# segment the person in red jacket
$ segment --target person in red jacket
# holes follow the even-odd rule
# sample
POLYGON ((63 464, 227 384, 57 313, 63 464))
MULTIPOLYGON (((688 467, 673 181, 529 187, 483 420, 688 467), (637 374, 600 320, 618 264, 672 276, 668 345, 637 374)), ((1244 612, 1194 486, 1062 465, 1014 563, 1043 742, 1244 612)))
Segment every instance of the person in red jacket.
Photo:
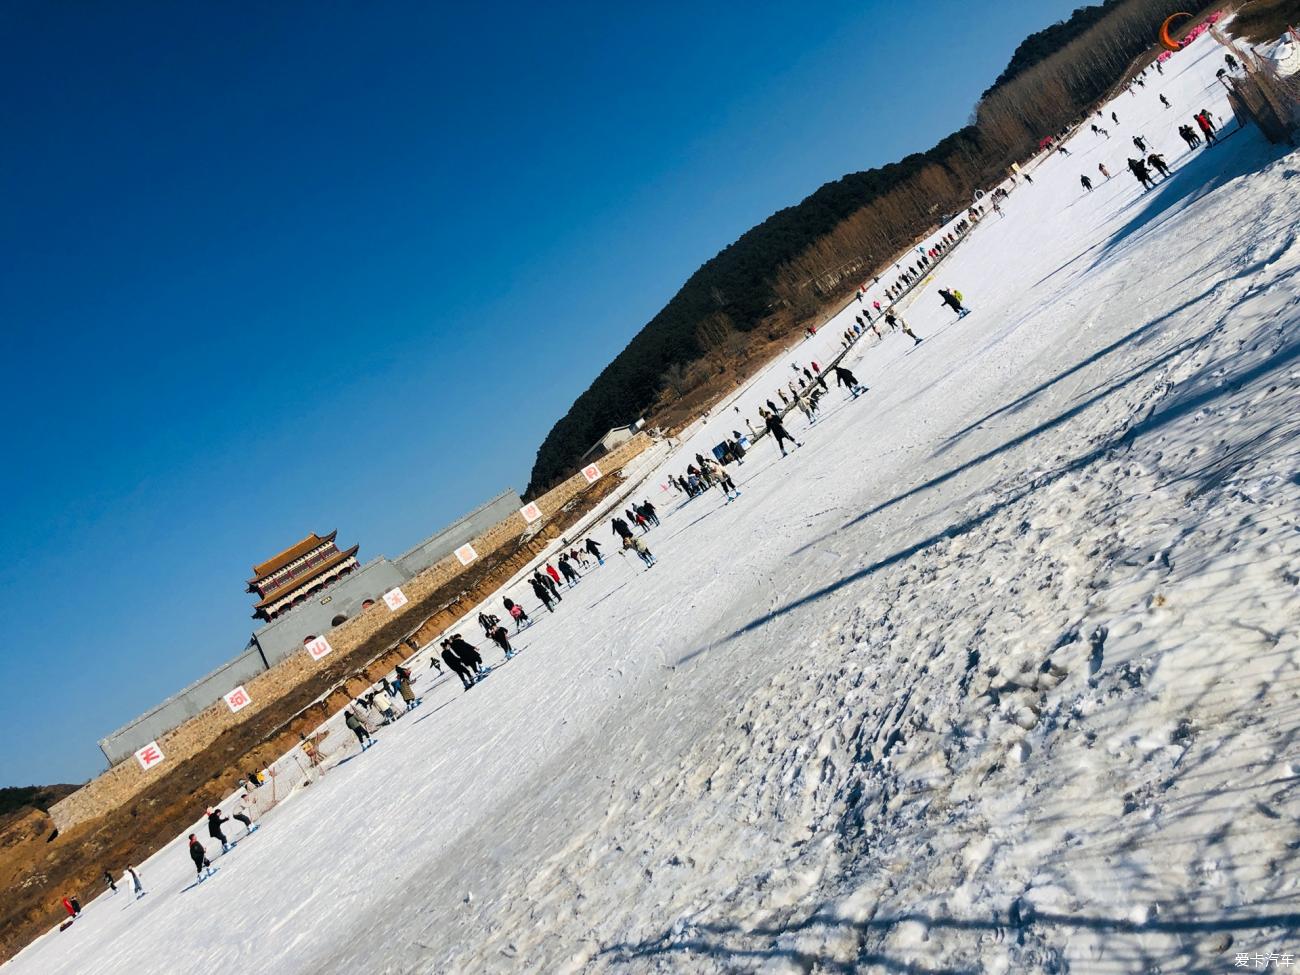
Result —
POLYGON ((81 910, 78 900, 74 897, 71 898, 66 896, 62 899, 62 903, 70 917, 74 918, 78 916, 81 910))

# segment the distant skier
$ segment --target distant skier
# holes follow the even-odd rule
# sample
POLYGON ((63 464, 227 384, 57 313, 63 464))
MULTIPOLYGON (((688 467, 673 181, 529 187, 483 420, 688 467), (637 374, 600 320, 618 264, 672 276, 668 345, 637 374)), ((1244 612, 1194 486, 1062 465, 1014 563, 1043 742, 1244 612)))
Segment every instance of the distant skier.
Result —
MULTIPOLYGON (((256 806, 252 798, 248 793, 244 792, 238 797, 232 818, 242 823, 246 829, 246 835, 250 834, 258 828, 252 818, 256 812, 256 806)), ((344 713, 351 713, 349 710, 344 713)))
POLYGON ((848 389, 852 398, 856 399, 858 395, 867 391, 867 388, 860 383, 854 374, 844 367, 837 365, 833 367, 833 373, 836 379, 838 385, 848 389))
POLYGON ((938 294, 944 304, 945 304, 957 314, 959 319, 963 318, 969 313, 969 309, 965 308, 962 302, 960 292, 944 289, 939 289, 938 294))
POLYGON ((623 544, 625 549, 632 549, 648 568, 652 566, 656 563, 655 557, 640 538, 625 538, 623 544))
POLYGON ((505 627, 498 625, 489 636, 503 651, 507 659, 511 659, 515 655, 515 651, 510 643, 508 633, 505 627))
POLYGON ((1206 143, 1207 148, 1216 144, 1218 140, 1215 131, 1215 127, 1209 116, 1208 112, 1203 110, 1195 116, 1195 120, 1200 128, 1206 143))
POLYGON ((134 866, 128 865, 126 869, 127 877, 124 877, 124 883, 128 876, 131 882, 136 899, 142 897, 146 892, 143 887, 142 876, 134 866))
POLYGON ((630 527, 624 519, 616 515, 611 522, 612 528, 615 535, 625 539, 632 537, 632 532, 630 527))
POLYGON ((1103 164, 1099 163, 1098 166, 1098 170, 1106 181, 1111 178, 1111 174, 1103 164))
POLYGON ((81 912, 81 907, 77 898, 69 896, 65 896, 61 901, 70 918, 76 918, 81 912))
POLYGON ((189 843, 188 847, 190 856, 196 867, 196 873, 199 880, 212 875, 211 863, 201 843, 192 832, 189 836, 189 843))
POLYGON ((714 482, 723 492, 726 497, 726 503, 730 503, 741 495, 728 472, 720 465, 712 461, 704 462, 711 467, 710 473, 712 474, 714 482))
POLYGON ((1167 179, 1171 175, 1171 171, 1162 155, 1157 153, 1153 153, 1148 156, 1147 161, 1163 178, 1167 179))
POLYGON ((1080 176, 1080 183, 1087 192, 1091 192, 1093 188, 1092 182, 1086 174, 1080 176))
POLYGON ((221 826, 230 820, 223 816, 220 810, 209 807, 206 811, 209 835, 221 843, 223 853, 229 852, 232 845, 227 839, 221 826))
POLYGON ((1166 109, 1172 109, 1172 104, 1162 92, 1159 96, 1159 99, 1166 109))
POLYGON ((922 342, 921 338, 915 335, 911 330, 907 322, 903 319, 901 315, 896 315, 892 307, 886 314, 886 321, 890 324, 891 328, 900 328, 905 334, 913 339, 914 345, 918 345, 922 342))
POLYGON ((548 611, 554 613, 553 599, 549 590, 538 577, 532 577, 529 581, 531 587, 534 593, 548 611))
MULTIPOLYGON (((554 579, 550 576, 549 572, 544 575, 539 570, 535 570, 532 579, 544 588, 549 591, 554 601, 558 603, 562 600, 557 582, 558 576, 554 579)), ((548 570, 551 568, 547 566, 548 570)))
POLYGON ((110 891, 115 894, 117 891, 116 881, 108 870, 103 870, 103 877, 110 891))
MULTIPOLYGON (((391 724, 397 720, 394 707, 394 702, 381 685, 372 692, 371 699, 373 705, 383 717, 385 725, 391 724)), ((318 759, 313 758, 313 764, 317 764, 318 759)))
POLYGON ((1119 125, 1119 121, 1116 113, 1112 110, 1111 117, 1114 124, 1119 125))
POLYGON ((640 512, 656 527, 660 526, 660 521, 657 515, 657 510, 653 504, 647 499, 641 503, 640 512))
POLYGON ((553 585, 557 587, 561 581, 561 575, 557 569, 548 562, 545 567, 547 575, 551 577, 553 585))
POLYGON ((531 622, 530 618, 523 608, 508 598, 504 598, 503 603, 504 607, 516 624, 516 633, 523 629, 525 625, 531 622))
POLYGON ((408 670, 403 673, 404 668, 399 668, 396 681, 397 691, 405 706, 407 713, 420 705, 423 701, 415 695, 411 682, 412 678, 408 670))
POLYGON ((580 580, 580 575, 572 566, 568 559, 567 555, 561 555, 557 561, 559 570, 569 588, 575 586, 580 580))
POLYGON ((1058 153, 1063 156, 1069 157, 1071 154, 1068 150, 1064 145, 1060 145, 1056 148, 1058 153))
POLYGON ((788 433, 777 413, 770 413, 766 418, 766 428, 774 437, 782 456, 786 456, 786 450, 784 446, 784 441, 788 440, 793 443, 796 448, 803 445, 788 433))
POLYGON ((599 545, 593 539, 589 537, 586 542, 586 550, 597 559, 599 565, 603 566, 604 562, 601 553, 599 545))
POLYGON ((1178 133, 1188 145, 1190 149, 1194 149, 1201 144, 1202 140, 1195 133, 1191 126, 1185 124, 1179 126, 1178 133))

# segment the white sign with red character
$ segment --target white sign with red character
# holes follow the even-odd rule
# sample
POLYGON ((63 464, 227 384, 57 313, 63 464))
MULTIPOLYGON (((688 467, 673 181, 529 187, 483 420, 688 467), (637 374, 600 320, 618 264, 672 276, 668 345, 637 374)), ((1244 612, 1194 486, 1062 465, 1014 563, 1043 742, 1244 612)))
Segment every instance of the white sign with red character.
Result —
POLYGON ((147 770, 162 762, 165 757, 156 741, 152 741, 135 752, 135 756, 140 765, 143 770, 147 770))
POLYGON ((409 601, 400 588, 394 588, 382 596, 385 603, 391 611, 395 611, 406 605, 409 601))
POLYGON ((238 712, 251 703, 251 699, 246 690, 243 686, 238 686, 230 692, 224 695, 224 699, 232 713, 238 712))
POLYGON ((304 647, 313 660, 318 661, 331 652, 332 648, 328 641, 324 637, 316 636, 304 642, 304 647))
POLYGON ((600 469, 595 463, 583 468, 582 473, 588 484, 593 484, 603 475, 600 469))
POLYGON ((478 557, 475 549, 468 543, 455 550, 455 555, 463 566, 467 566, 478 557))
POLYGON ((522 508, 521 507, 520 512, 526 523, 530 524, 542 517, 542 513, 536 502, 531 502, 522 508))

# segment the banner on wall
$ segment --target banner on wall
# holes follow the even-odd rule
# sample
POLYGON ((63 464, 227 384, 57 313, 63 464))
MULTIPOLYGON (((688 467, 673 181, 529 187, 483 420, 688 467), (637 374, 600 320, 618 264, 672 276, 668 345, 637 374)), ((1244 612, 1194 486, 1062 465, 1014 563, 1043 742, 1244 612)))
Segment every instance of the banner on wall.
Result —
POLYGON ((454 551, 457 558, 463 566, 467 566, 478 558, 477 554, 472 545, 467 543, 454 551))
POLYGON ((531 502, 521 508, 520 512, 526 523, 531 524, 542 517, 542 513, 536 502, 531 502))
POLYGON ((384 594, 383 599, 385 603, 391 611, 395 611, 406 605, 409 601, 400 588, 401 587, 397 587, 384 594))
POLYGON ((593 484, 603 475, 600 469, 595 463, 583 468, 582 473, 588 484, 593 484))
POLYGON ((238 712, 251 703, 251 699, 245 688, 241 685, 224 695, 224 699, 232 713, 238 712))
POLYGON ((147 770, 162 762, 165 757, 156 740, 150 742, 135 752, 135 756, 143 770, 147 770))
POLYGON ((304 642, 304 648, 313 659, 318 661, 331 652, 332 648, 328 641, 323 637, 318 636, 304 642))

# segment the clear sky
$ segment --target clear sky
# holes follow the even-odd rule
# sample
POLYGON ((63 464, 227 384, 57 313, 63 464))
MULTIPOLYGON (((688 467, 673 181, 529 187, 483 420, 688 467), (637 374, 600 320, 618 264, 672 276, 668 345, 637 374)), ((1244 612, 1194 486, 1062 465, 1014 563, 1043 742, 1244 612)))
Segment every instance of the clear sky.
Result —
POLYGON ((253 628, 243 583, 253 565, 313 530, 361 544, 361 558, 397 554, 506 486, 523 489, 540 439, 604 365, 702 263, 752 225, 832 179, 924 149, 962 123, 1024 35, 1068 15, 1074 0, 472 5, 408 2, 59 4, 8 2, 0 13, 0 112, 6 134, 0 156, 0 317, 4 416, 0 510, 0 682, 10 693, 0 716, 0 785, 84 780, 104 767, 96 740, 241 650, 253 628))

